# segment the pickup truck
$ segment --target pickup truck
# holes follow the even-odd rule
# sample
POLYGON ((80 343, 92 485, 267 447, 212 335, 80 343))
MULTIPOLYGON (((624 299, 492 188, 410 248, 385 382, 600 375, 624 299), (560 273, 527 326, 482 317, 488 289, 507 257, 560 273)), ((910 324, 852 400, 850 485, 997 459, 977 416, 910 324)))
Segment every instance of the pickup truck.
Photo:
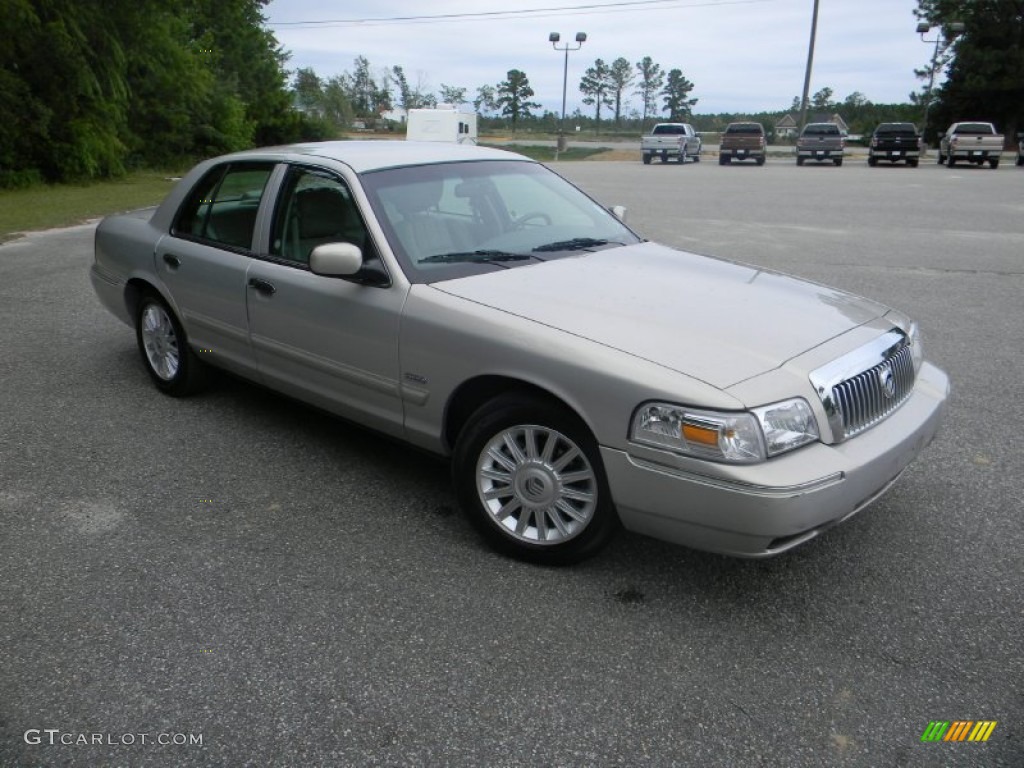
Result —
POLYGON ((764 165, 766 157, 766 147, 765 132, 762 124, 754 122, 735 122, 728 125, 721 137, 719 157, 719 165, 728 165, 734 160, 740 161, 750 159, 754 159, 759 166, 764 165))
POLYGON ((827 161, 833 162, 835 166, 841 166, 843 161, 845 142, 838 126, 832 123, 809 123, 804 128, 797 140, 796 147, 796 162, 798 166, 803 165, 806 160, 827 161))
POLYGON ((912 123, 881 123, 876 128, 870 141, 868 153, 868 165, 874 167, 880 159, 894 164, 899 161, 905 161, 909 167, 918 167, 921 149, 921 138, 917 131, 916 126, 912 123))
POLYGON ((699 163, 702 146, 702 140, 696 133, 692 125, 684 123, 661 123, 654 126, 650 135, 642 137, 641 142, 642 159, 644 164, 650 164, 654 156, 660 156, 662 163, 667 162, 671 158, 677 159, 679 163, 684 163, 688 157, 699 163))
POLYGON ((948 163, 951 168, 960 160, 979 165, 987 162, 992 169, 997 169, 1004 144, 1004 137, 996 132, 993 124, 985 122, 959 122, 951 125, 941 138, 938 154, 938 164, 948 163))

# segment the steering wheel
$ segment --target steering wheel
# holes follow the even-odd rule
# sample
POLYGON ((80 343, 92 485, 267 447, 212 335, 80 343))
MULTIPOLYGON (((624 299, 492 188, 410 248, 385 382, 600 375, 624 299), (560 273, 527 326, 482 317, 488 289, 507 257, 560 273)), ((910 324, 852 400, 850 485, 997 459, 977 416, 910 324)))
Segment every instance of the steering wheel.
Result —
POLYGON ((540 211, 533 211, 518 217, 512 222, 513 229, 521 229, 525 226, 527 222, 536 219, 542 221, 544 226, 550 226, 552 223, 552 219, 547 213, 540 211))

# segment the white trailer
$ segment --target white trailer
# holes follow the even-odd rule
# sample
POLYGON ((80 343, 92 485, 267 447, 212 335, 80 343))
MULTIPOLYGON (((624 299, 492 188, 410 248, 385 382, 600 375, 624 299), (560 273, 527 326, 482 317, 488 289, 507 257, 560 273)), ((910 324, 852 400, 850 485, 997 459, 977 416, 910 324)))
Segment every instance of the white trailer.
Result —
POLYGON ((477 144, 477 113, 459 111, 455 105, 440 105, 434 109, 410 109, 408 114, 406 140, 413 141, 462 143, 477 144))

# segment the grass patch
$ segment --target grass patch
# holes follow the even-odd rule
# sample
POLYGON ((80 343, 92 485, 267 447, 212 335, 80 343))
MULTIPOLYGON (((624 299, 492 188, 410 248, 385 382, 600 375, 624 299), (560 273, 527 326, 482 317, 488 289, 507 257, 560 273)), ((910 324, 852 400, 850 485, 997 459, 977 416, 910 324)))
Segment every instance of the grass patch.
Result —
MULTIPOLYGON (((555 147, 535 146, 501 143, 503 144, 482 144, 482 146, 489 146, 494 148, 507 150, 521 154, 538 161, 553 161, 555 157, 555 147)), ((607 151, 603 148, 586 148, 572 147, 558 154, 558 161, 583 160, 607 151)))
POLYGON ((78 185, 37 185, 25 189, 0 191, 0 242, 11 239, 12 233, 73 225, 102 215, 150 206, 162 201, 175 184, 167 179, 179 173, 166 171, 138 171, 115 180, 78 185))

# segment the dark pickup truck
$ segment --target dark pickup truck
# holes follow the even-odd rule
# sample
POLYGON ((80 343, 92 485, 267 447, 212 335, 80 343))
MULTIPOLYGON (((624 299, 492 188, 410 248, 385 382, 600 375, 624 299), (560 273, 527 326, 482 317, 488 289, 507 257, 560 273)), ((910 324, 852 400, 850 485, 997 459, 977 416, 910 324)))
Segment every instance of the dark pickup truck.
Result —
POLYGON ((921 138, 914 124, 910 123, 882 123, 877 126, 870 141, 868 153, 868 165, 874 167, 881 160, 893 163, 904 161, 911 167, 918 167, 921 150, 921 138))
POLYGON ((721 137, 719 159, 719 165, 725 165, 734 160, 739 161, 750 159, 755 160, 757 165, 764 165, 766 156, 766 148, 765 131, 762 124, 754 122, 736 122, 728 125, 721 137))

